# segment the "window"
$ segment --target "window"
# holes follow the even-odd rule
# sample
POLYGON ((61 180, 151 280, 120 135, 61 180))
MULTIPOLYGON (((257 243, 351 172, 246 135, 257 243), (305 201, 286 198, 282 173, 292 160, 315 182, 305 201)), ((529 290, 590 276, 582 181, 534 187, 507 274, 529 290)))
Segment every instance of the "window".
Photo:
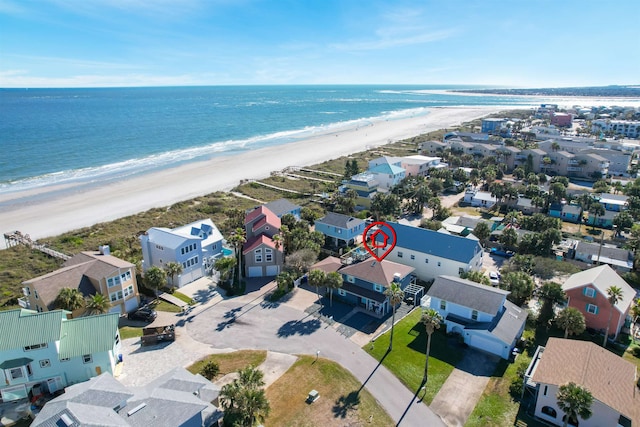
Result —
POLYGON ((338 294, 341 296, 346 296, 346 291, 342 289, 338 289, 338 294))
POLYGON ((463 268, 459 268, 459 275, 460 275, 464 273, 464 269, 463 268))
POLYGON ((398 251, 397 256, 399 258, 403 258, 403 252, 398 251))
POLYGON ((595 289, 594 288, 586 287, 583 290, 583 294, 588 297, 593 298, 595 297, 596 293, 595 289))
POLYGON ((410 259, 413 260, 415 260, 415 255, 410 255, 410 259))
POLYGON ((24 374, 21 367, 17 368, 10 369, 10 375, 12 380, 14 380, 19 379, 24 377, 24 374))
POLYGON ((472 320, 477 321, 478 317, 478 311, 476 310, 472 310, 472 314, 471 316, 472 320))
POLYGON ((61 358, 60 361, 63 362, 67 362, 71 359, 69 358, 61 358))
POLYGON ((442 300, 440 302, 440 309, 442 310, 446 310, 446 301, 442 300))
POLYGON ((39 298, 37 290, 34 290, 34 295, 37 300, 39 298))
POLYGON ((181 247, 181 254, 184 255, 185 251, 185 250, 184 246, 182 249, 181 247))
POLYGON ((254 250, 255 262, 257 263, 261 263, 263 260, 262 254, 262 250, 261 248, 254 250))
POLYGON ((118 297, 117 299, 117 292, 112 292, 114 293, 110 293, 110 301, 113 302, 117 301, 118 297))
POLYGON ((41 368, 47 368, 51 366, 50 360, 48 359, 42 359, 44 360, 40 360, 39 363, 41 368))
POLYGON ((90 354, 86 354, 82 356, 83 358, 83 363, 87 364, 88 363, 92 363, 92 355, 90 354))
POLYGON ((547 394, 548 388, 549 387, 545 385, 543 395, 546 396, 547 394))
POLYGON ((587 303, 586 310, 587 312, 591 314, 598 314, 598 308, 596 305, 588 304, 587 303))
POLYGON ((425 263, 428 264, 429 263, 429 259, 427 258, 425 258, 425 263))
POLYGON ((355 280, 353 276, 347 275, 346 277, 346 281, 350 283, 355 283, 355 280))
POLYGON ((265 248, 265 261, 268 262, 272 262, 273 260, 273 250, 268 248, 265 248))
POLYGON ((555 418, 557 417, 557 411, 553 408, 549 406, 544 406, 541 410, 542 413, 550 417, 555 418))
POLYGON ((130 295, 133 294, 133 285, 131 285, 124 289, 124 296, 125 298, 130 295))
POLYGON ((42 344, 38 344, 27 346, 24 347, 24 351, 28 351, 35 350, 42 348, 47 348, 49 344, 45 343, 40 343, 42 344))
POLYGON ((439 268, 441 266, 441 262, 438 262, 437 265, 439 268))
POLYGON ((379 284, 374 284, 374 290, 377 292, 383 292, 383 286, 379 284))

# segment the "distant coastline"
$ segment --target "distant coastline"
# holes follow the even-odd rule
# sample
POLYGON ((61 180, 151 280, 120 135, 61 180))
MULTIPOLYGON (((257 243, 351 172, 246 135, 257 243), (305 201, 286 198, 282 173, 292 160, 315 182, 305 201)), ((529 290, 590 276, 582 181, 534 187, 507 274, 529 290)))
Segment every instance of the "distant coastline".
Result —
POLYGON ((594 87, 576 87, 554 88, 505 89, 455 89, 449 91, 456 93, 469 93, 487 95, 491 94, 496 95, 527 96, 546 96, 555 97, 559 96, 564 97, 568 96, 593 97, 618 98, 640 98, 640 84, 638 85, 629 85, 621 86, 617 85, 594 87))

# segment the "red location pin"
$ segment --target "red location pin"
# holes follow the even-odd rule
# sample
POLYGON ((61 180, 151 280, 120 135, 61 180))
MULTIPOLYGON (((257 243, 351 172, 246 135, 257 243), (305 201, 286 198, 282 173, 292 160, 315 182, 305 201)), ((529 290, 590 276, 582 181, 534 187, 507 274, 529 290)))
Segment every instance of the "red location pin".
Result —
POLYGON ((363 243, 365 248, 377 261, 381 261, 392 251, 396 244, 397 237, 395 231, 388 223, 381 221, 377 221, 366 227, 363 233, 363 243))

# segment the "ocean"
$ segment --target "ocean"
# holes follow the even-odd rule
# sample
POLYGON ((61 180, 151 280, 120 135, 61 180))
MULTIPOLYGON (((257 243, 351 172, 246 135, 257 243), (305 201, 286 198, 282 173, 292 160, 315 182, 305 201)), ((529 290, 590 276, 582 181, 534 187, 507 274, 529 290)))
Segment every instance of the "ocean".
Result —
POLYGON ((537 103, 531 97, 451 94, 439 93, 444 90, 472 88, 468 86, 221 86, 214 87, 95 88, 85 89, 0 89, 0 193, 20 191, 47 185, 81 181, 89 183, 106 181, 214 157, 233 154, 266 146, 282 144, 299 139, 377 120, 388 120, 427 113, 426 107, 492 105, 520 105, 528 107, 537 103))

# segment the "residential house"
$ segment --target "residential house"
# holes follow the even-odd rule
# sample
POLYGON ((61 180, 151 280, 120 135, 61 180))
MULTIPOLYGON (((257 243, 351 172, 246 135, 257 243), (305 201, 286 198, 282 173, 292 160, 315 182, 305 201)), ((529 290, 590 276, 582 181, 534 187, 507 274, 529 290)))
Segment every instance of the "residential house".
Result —
POLYGON ((186 225, 171 229, 160 227, 153 227, 139 237, 142 249, 143 259, 143 272, 154 266, 164 269, 167 263, 174 262, 182 265, 183 270, 172 285, 179 288, 204 276, 207 270, 211 268, 215 259, 222 256, 222 235, 211 219, 204 219, 186 225))
POLYGON ((629 272, 633 267, 633 252, 625 249, 621 249, 610 245, 595 243, 590 243, 582 241, 577 241, 570 252, 570 256, 574 259, 590 264, 606 264, 610 266, 615 270, 621 273, 629 272))
POLYGON ((474 207, 481 207, 487 209, 491 209, 497 202, 497 198, 489 192, 484 191, 480 191, 476 189, 466 189, 463 199, 464 202, 469 204, 474 207))
POLYGON ((283 251, 282 245, 273 240, 274 235, 279 234, 281 225, 280 218, 263 205, 246 214, 244 223, 246 235, 246 241, 243 246, 243 252, 245 273, 246 277, 262 277, 275 276, 280 273, 284 262, 283 251))
POLYGON ((442 221, 443 228, 449 232, 455 234, 465 237, 472 233, 477 225, 482 222, 486 223, 491 231, 497 226, 496 222, 486 220, 479 216, 463 215, 461 216, 451 216, 442 221))
POLYGON ((389 190, 401 182, 405 178, 406 174, 405 169, 394 164, 386 163, 382 163, 368 169, 366 173, 371 174, 378 183, 378 190, 389 190))
POLYGON ((40 390, 54 393, 71 384, 79 383, 106 372, 113 373, 116 365, 121 361, 120 340, 118 328, 119 315, 114 313, 68 319, 69 311, 57 310, 39 313, 31 310, 17 309, 0 312, 0 371, 4 381, 0 381, 0 396, 4 402, 26 398, 33 387, 40 387, 40 390))
POLYGON ((620 212, 627 209, 628 205, 628 196, 619 194, 602 193, 595 196, 594 199, 603 206, 605 210, 616 212, 620 212))
POLYGON ((446 142, 436 141, 425 141, 420 144, 419 148, 419 152, 424 155, 424 154, 429 155, 440 155, 450 146, 446 142))
POLYGON ((105 373, 86 382, 68 387, 63 394, 46 403, 31 425, 36 427, 90 425, 117 426, 195 427, 207 427, 217 425, 222 418, 222 412, 210 402, 217 399, 220 389, 199 374, 192 374, 182 367, 178 367, 143 387, 125 387, 109 374, 105 373))
MULTIPOLYGON (((565 414, 558 405, 557 396, 560 386, 571 382, 587 389, 593 397, 591 408, 592 417, 585 419, 579 418, 579 427, 624 426, 628 427, 640 425, 640 395, 637 388, 638 375, 636 366, 604 348, 588 341, 572 340, 551 337, 545 346, 538 348, 525 374, 525 385, 535 389, 535 403, 534 416, 545 422, 560 426, 564 425, 565 414)), ((578 426, 572 422, 569 422, 568 426, 578 426)))
POLYGON ((503 118, 483 118, 481 124, 481 133, 488 134, 500 134, 501 129, 505 126, 509 119, 503 118))
POLYGON ((501 289, 488 286, 454 276, 443 276, 437 277, 421 302, 422 307, 431 308, 438 311, 443 318, 447 333, 455 333, 461 335, 466 344, 477 349, 509 359, 512 351, 523 332, 527 316, 527 310, 517 306, 506 299, 509 292, 501 289))
POLYGON ((541 172, 542 170, 541 166, 545 165, 545 157, 547 157, 547 153, 539 148, 533 149, 527 149, 523 150, 515 156, 514 168, 520 166, 526 169, 527 165, 531 166, 532 172, 537 173, 541 172))
POLYGON ((349 190, 354 190, 357 195, 355 202, 356 202, 356 207, 363 209, 369 209, 373 198, 378 191, 379 183, 373 174, 365 172, 352 176, 350 180, 343 181, 343 185, 339 188, 340 192, 345 193, 349 190))
POLYGON ((623 151, 601 148, 585 149, 581 154, 596 154, 605 159, 608 163, 608 174, 612 176, 619 177, 623 176, 626 177, 630 176, 630 170, 632 165, 633 151, 623 151))
POLYGON ((603 215, 596 216, 593 212, 588 212, 588 217, 586 221, 587 225, 595 226, 603 228, 612 228, 614 224, 614 218, 620 213, 618 212, 609 210, 605 210, 603 215))
POLYGON ((461 132, 457 131, 453 131, 445 134, 443 138, 445 142, 452 139, 459 139, 466 142, 488 142, 490 139, 489 134, 485 133, 461 132))
POLYGON ((324 217, 315 221, 315 231, 321 232, 327 240, 332 242, 334 246, 347 246, 356 243, 364 231, 365 225, 364 221, 350 216, 332 212, 328 212, 324 217))
POLYGON ((521 151, 519 148, 512 146, 501 146, 495 150, 496 160, 507 165, 507 170, 512 171, 516 166, 516 157, 520 155, 521 151))
POLYGON ((395 282, 404 290, 409 286, 415 283, 415 278, 412 274, 415 268, 386 260, 378 261, 370 257, 366 260, 342 267, 338 271, 343 277, 344 282, 341 288, 337 290, 338 297, 351 304, 361 307, 371 313, 380 317, 390 312, 392 308, 388 298, 384 293, 391 283, 395 282))
POLYGON ((443 167, 440 157, 432 157, 420 155, 411 155, 413 156, 401 157, 400 160, 400 165, 406 172, 406 176, 428 176, 430 169, 443 167))
POLYGON ((287 214, 291 214, 299 221, 301 217, 301 206, 295 204, 286 199, 282 198, 268 203, 267 202, 264 206, 272 212, 279 218, 287 214))
POLYGON ((555 218, 559 218, 564 221, 576 223, 580 222, 582 218, 582 209, 580 205, 567 204, 563 203, 555 203, 550 206, 549 210, 548 215, 555 218))
MULTIPOLYGON (((124 313, 132 311, 138 308, 140 299, 136 279, 135 265, 111 255, 109 246, 101 246, 99 251, 88 251, 77 254, 65 262, 61 268, 53 272, 23 282, 23 297, 18 301, 21 307, 41 312, 51 311, 56 308, 56 299, 60 291, 64 288, 78 289, 83 296, 87 297, 99 293, 109 298, 111 305, 111 312, 124 313)), ((80 316, 85 311, 84 307, 73 312, 74 317, 80 316)))
POLYGON ((515 209, 521 212, 526 215, 530 215, 541 212, 541 206, 535 206, 531 198, 528 198, 522 195, 518 195, 518 198, 514 206, 515 209))
POLYGON ((610 334, 617 337, 625 323, 635 296, 635 290, 608 265, 602 265, 572 275, 561 285, 567 296, 568 306, 577 308, 585 317, 586 326, 598 330, 605 331, 609 323, 609 318, 611 314, 610 334), (618 286, 622 291, 622 298, 613 308, 609 302, 607 290, 612 286, 618 286))
POLYGON ((559 127, 571 127, 573 118, 572 114, 557 112, 551 114, 550 120, 550 124, 559 127))
POLYGON ((606 133, 610 132, 614 135, 622 135, 628 138, 632 138, 636 139, 640 138, 640 121, 619 120, 597 119, 592 122, 592 131, 606 133))
POLYGON ((483 250, 481 245, 476 239, 472 239, 398 223, 389 223, 396 233, 396 239, 395 246, 385 259, 415 268, 415 274, 420 280, 429 281, 440 275, 452 275, 456 276, 463 272, 481 270, 483 250))

